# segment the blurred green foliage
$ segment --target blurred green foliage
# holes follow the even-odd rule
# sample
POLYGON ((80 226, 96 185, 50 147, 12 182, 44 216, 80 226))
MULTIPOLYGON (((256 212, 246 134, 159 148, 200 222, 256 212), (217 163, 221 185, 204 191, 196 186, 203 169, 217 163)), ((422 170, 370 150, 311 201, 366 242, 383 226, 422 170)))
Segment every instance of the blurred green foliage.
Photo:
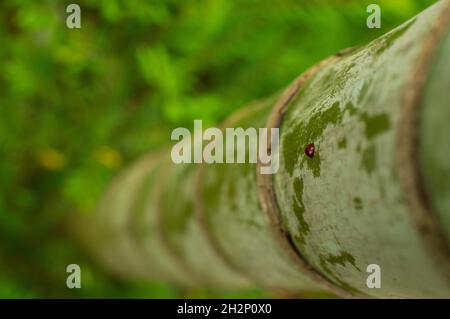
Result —
POLYGON ((170 130, 177 126, 191 127, 193 119, 202 119, 210 124, 218 123, 234 110, 251 101, 268 95, 281 89, 312 64, 343 48, 366 43, 413 16, 435 1, 429 0, 394 0, 376 1, 382 8, 382 29, 366 28, 366 7, 371 1, 336 1, 204 0, 200 1, 114 0, 53 1, 49 0, 3 0, 0 7, 0 297, 232 297, 268 297, 271 293, 261 290, 231 292, 198 290, 186 291, 155 283, 125 283, 116 281, 96 267, 70 238, 65 227, 66 217, 72 214, 87 214, 93 210, 105 186, 119 169, 138 156, 170 141, 170 130), (67 290, 65 267, 72 262, 82 266, 83 289, 67 290), (82 9, 82 29, 67 29, 65 7, 72 2, 78 3, 82 9))

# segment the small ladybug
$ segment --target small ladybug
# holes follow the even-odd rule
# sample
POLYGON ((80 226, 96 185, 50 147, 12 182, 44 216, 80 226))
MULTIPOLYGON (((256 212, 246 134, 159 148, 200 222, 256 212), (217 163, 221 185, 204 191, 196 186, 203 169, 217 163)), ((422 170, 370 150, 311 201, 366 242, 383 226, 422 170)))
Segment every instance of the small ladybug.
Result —
POLYGON ((305 153, 308 157, 313 158, 315 151, 315 145, 311 143, 312 144, 308 144, 305 149, 305 153))

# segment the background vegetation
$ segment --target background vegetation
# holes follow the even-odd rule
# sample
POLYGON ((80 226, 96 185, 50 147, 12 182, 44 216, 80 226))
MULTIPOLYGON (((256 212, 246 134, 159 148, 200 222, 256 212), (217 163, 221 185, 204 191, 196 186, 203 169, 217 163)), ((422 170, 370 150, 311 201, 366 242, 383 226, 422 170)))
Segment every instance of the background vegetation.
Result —
POLYGON ((192 1, 96 0, 61 1, 43 0, 4 0, 0 6, 0 297, 269 297, 274 293, 258 289, 236 292, 177 289, 160 283, 126 283, 118 281, 99 270, 65 232, 65 219, 71 214, 88 214, 93 210, 105 186, 122 167, 140 155, 170 141, 170 131, 177 126, 191 127, 194 119, 202 119, 210 124, 216 123, 244 104, 280 90, 310 65, 343 48, 366 43, 413 16, 435 1, 429 0, 394 0, 376 1, 382 8, 382 28, 369 30, 366 26, 366 6, 375 1, 213 0, 192 1), (65 7, 73 1, 82 7, 82 30, 67 29, 65 25, 65 7), (65 285, 66 265, 77 262, 82 268, 82 289, 68 290, 65 285))

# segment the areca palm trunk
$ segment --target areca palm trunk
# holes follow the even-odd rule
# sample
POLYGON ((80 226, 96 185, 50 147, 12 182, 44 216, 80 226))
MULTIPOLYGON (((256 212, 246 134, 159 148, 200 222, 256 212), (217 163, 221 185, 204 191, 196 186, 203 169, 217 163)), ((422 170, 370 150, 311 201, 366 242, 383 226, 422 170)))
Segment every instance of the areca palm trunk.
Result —
POLYGON ((163 280, 177 284, 222 287, 241 287, 253 284, 296 291, 323 290, 345 297, 450 297, 450 146, 447 128, 450 117, 450 1, 441 1, 387 34, 363 47, 342 51, 306 71, 279 95, 244 107, 228 119, 223 127, 280 128, 280 144, 269 152, 280 152, 280 170, 272 175, 260 175, 260 164, 173 164, 169 149, 150 154, 133 164, 116 179, 105 194, 97 211, 75 222, 78 236, 87 244, 93 255, 106 269, 123 278, 163 280), (381 268, 381 288, 368 288, 367 281, 372 263, 381 268))

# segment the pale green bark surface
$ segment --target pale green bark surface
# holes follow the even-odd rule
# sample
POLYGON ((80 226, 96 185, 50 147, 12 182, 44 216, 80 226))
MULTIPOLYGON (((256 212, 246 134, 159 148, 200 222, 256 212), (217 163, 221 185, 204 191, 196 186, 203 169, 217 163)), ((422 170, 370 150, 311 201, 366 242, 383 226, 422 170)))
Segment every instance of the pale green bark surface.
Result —
POLYGON ((161 210, 160 214, 162 230, 170 247, 193 276, 197 277, 197 282, 209 286, 238 287, 249 284, 249 281, 224 260, 220 253, 213 248, 211 243, 205 235, 205 230, 201 230, 201 226, 197 221, 194 204, 196 177, 197 172, 195 164, 182 164, 171 167, 167 181, 167 185, 161 199, 161 210))
POLYGON ((275 177, 276 184, 275 188, 285 225, 302 255, 320 272, 327 276, 331 281, 347 290, 379 297, 405 297, 450 296, 450 287, 433 263, 412 223, 409 210, 398 175, 399 164, 396 157, 398 124, 405 86, 411 73, 411 68, 423 50, 420 44, 428 37, 433 23, 438 18, 444 3, 440 3, 368 45, 317 72, 306 84, 288 107, 288 111, 281 128, 281 171, 275 177), (370 264, 378 264, 382 271, 382 284, 380 289, 369 289, 366 285, 366 267, 370 264), (313 158, 306 157, 304 150, 309 143, 315 143, 316 152, 313 158))
POLYGON ((421 114, 422 121, 420 127, 420 159, 427 190, 434 208, 438 215, 439 219, 445 230, 450 245, 450 145, 449 141, 450 131, 450 61, 449 57, 450 49, 450 36, 447 35, 438 52, 435 63, 434 62, 428 83, 425 91, 421 114))
MULTIPOLYGON (((256 182, 256 164, 224 164, 204 165, 203 184, 203 192, 199 195, 203 199, 204 213, 208 229, 223 251, 243 273, 261 285, 278 288, 302 289, 306 290, 319 289, 319 286, 306 277, 298 267, 278 245, 270 231, 260 204, 256 182)), ((273 106, 273 98, 261 105, 257 105, 253 110, 245 112, 242 116, 237 115, 233 120, 226 122, 226 127, 241 128, 245 129, 264 127, 268 116, 273 106)), ((248 155, 248 143, 246 143, 246 152, 248 155)))
MULTIPOLYGON (((450 297, 449 271, 440 266, 426 243, 411 212, 411 201, 399 172, 405 163, 399 161, 398 151, 405 96, 413 69, 421 57, 427 39, 433 35, 434 25, 450 1, 441 1, 391 32, 367 45, 344 55, 339 55, 329 63, 318 68, 288 103, 286 113, 280 122, 280 171, 273 176, 273 184, 279 211, 263 211, 256 164, 226 164, 176 165, 170 162, 170 152, 144 158, 119 176, 105 195, 97 212, 77 223, 79 236, 85 241, 101 265, 123 278, 162 280, 184 285, 240 286, 252 282, 258 285, 297 291, 322 289, 321 277, 338 288, 359 296, 388 297, 450 297), (267 213, 279 215, 283 225, 277 225, 279 233, 308 268, 300 265, 275 236, 267 213), (369 289, 366 284, 368 274, 366 269, 371 263, 381 266, 381 289, 369 289), (306 145, 315 144, 315 153, 312 158, 305 155, 306 145)), ((426 81, 419 126, 421 171, 430 203, 450 243, 450 169, 447 125, 450 115, 448 104, 450 79, 450 37, 446 36, 433 58, 432 69, 426 81)), ((231 116, 224 127, 265 128, 276 101, 271 98, 231 116)))

